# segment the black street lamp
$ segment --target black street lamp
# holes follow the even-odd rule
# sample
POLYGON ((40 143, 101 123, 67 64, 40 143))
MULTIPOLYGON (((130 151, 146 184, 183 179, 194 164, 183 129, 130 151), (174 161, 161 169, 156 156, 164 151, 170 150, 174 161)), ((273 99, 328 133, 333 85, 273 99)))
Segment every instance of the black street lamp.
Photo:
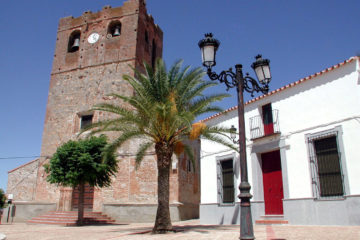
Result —
POLYGON ((245 122, 244 117, 244 101, 243 94, 244 90, 248 92, 253 96, 255 92, 267 93, 269 89, 268 85, 271 80, 270 68, 268 59, 262 59, 260 54, 256 56, 256 61, 250 66, 254 69, 260 84, 247 73, 245 77, 243 76, 242 65, 240 64, 235 65, 235 74, 231 69, 223 71, 218 75, 216 72, 212 72, 212 67, 216 65, 215 56, 220 43, 217 39, 213 38, 212 32, 205 35, 205 39, 200 40, 198 44, 201 50, 203 66, 207 67, 207 74, 211 80, 218 80, 226 85, 227 89, 236 87, 238 99, 238 116, 239 136, 239 140, 235 141, 236 135, 236 129, 233 125, 231 128, 231 137, 234 142, 239 144, 240 156, 240 168, 241 182, 239 187, 240 193, 238 196, 241 201, 240 204, 241 208, 240 215, 240 239, 254 239, 251 209, 250 204, 250 200, 252 196, 249 191, 251 187, 248 181, 247 163, 246 154, 245 122))

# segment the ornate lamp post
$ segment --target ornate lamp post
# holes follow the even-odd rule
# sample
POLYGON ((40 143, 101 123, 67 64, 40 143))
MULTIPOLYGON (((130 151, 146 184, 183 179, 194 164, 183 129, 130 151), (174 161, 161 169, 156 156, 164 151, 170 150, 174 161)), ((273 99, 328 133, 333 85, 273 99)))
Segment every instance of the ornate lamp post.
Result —
POLYGON ((236 135, 236 129, 233 125, 231 129, 232 132, 231 137, 235 143, 239 143, 240 157, 240 168, 241 182, 239 188, 240 192, 239 196, 241 209, 240 214, 240 239, 254 239, 250 200, 252 196, 249 191, 251 187, 248 181, 247 163, 246 154, 245 122, 244 117, 244 101, 243 94, 244 90, 248 92, 253 96, 255 92, 267 93, 269 89, 268 85, 271 80, 270 68, 268 59, 262 59, 260 54, 256 56, 256 61, 251 66, 254 70, 257 76, 259 83, 247 74, 243 77, 242 65, 240 64, 235 65, 235 74, 231 69, 223 71, 219 74, 212 72, 212 67, 216 65, 215 56, 220 43, 217 39, 213 38, 212 32, 205 35, 205 39, 200 40, 198 44, 201 50, 203 66, 207 67, 207 74, 211 80, 218 80, 226 85, 227 89, 236 87, 238 100, 238 116, 239 136, 239 140, 235 141, 236 135))

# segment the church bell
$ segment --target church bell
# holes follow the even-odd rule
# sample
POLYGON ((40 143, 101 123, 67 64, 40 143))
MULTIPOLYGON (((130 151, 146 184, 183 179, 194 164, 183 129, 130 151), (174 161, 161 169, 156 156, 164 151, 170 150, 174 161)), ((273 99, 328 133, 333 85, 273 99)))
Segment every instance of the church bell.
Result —
POLYGON ((78 50, 79 49, 80 39, 79 38, 75 38, 74 41, 73 46, 72 44, 71 51, 73 52, 78 50))
POLYGON ((114 30, 113 36, 120 36, 120 27, 118 26, 116 26, 114 30))

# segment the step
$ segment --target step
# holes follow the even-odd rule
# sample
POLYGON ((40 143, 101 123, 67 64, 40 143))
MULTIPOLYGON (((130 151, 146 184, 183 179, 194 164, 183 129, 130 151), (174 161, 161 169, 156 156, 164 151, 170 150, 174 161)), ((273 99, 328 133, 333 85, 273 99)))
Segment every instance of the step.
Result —
POLYGON ((288 221, 284 219, 284 216, 282 215, 264 215, 266 216, 261 216, 261 219, 255 221, 255 224, 264 225, 273 225, 284 224, 288 224, 288 221))
MULTIPOLYGON (((74 211, 59 212, 57 211, 51 211, 43 215, 35 217, 27 221, 27 223, 32 224, 53 224, 69 226, 75 226, 78 219, 77 214, 78 216, 78 212, 74 211)), ((116 220, 112 220, 111 218, 100 212, 85 212, 84 215, 84 223, 85 225, 90 224, 88 225, 99 224, 114 224, 116 220)))
MULTIPOLYGON (((66 211, 62 212, 56 211, 50 211, 46 213, 49 214, 54 215, 52 214, 59 215, 76 215, 77 217, 78 213, 77 211, 66 211)), ((88 215, 93 216, 93 215, 97 216, 99 215, 103 215, 102 212, 84 212, 84 215, 88 215)))
MULTIPOLYGON (((75 218, 74 216, 68 217, 64 216, 58 217, 60 216, 45 215, 47 216, 43 215, 42 216, 38 216, 31 219, 52 219, 57 220, 55 219, 62 220, 76 220, 78 219, 77 215, 75 218)), ((104 220, 110 220, 110 218, 102 216, 96 217, 86 217, 85 215, 84 219, 89 219, 89 220, 93 219, 104 220)))
MULTIPOLYGON (((76 226, 77 224, 77 222, 75 221, 61 222, 57 221, 49 221, 43 220, 45 221, 35 220, 28 220, 27 223, 30 224, 49 224, 54 225, 71 226, 76 226)), ((84 221, 83 225, 105 225, 103 224, 109 225, 116 223, 114 221, 108 222, 110 221, 84 221)))
MULTIPOLYGON (((61 215, 49 214, 45 214, 47 215, 42 215, 37 217, 46 217, 57 218, 62 219, 60 218, 71 219, 77 219, 78 217, 78 215, 61 215)), ((109 217, 105 215, 100 215, 96 216, 94 215, 92 216, 88 215, 84 215, 84 218, 93 218, 104 219, 108 219, 109 217)))
MULTIPOLYGON (((60 218, 70 218, 70 219, 72 218, 77 219, 78 215, 59 215, 51 214, 47 214, 45 215, 41 215, 41 217, 45 217, 60 218)), ((109 217, 105 215, 101 215, 95 216, 84 215, 84 218, 105 218, 103 219, 109 218, 109 217)))
POLYGON ((29 220, 28 219, 27 224, 39 224, 54 225, 71 226, 75 226, 76 224, 76 222, 60 222, 62 223, 55 221, 39 221, 29 220))
POLYGON ((286 220, 281 220, 267 219, 263 219, 261 220, 257 220, 256 219, 255 224, 264 225, 269 225, 284 224, 288 224, 288 221, 286 220))
MULTIPOLYGON (((65 222, 70 221, 77 221, 78 218, 64 218, 46 217, 35 217, 30 220, 37 220, 42 221, 40 220, 53 221, 65 222)), ((84 218, 84 221, 105 221, 114 222, 116 221, 109 218, 84 218)))

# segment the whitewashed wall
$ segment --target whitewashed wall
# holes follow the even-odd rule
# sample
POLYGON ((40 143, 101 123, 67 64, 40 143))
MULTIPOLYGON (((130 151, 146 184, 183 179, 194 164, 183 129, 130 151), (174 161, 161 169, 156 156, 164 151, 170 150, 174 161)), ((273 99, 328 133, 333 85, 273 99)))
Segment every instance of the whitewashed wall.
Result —
MULTIPOLYGON (((262 190, 262 176, 253 176, 261 173, 258 156, 260 155, 251 153, 255 145, 259 143, 263 144, 273 141, 271 138, 254 141, 250 141, 249 118, 260 115, 261 107, 268 103, 272 103, 272 108, 279 111, 280 138, 282 155, 283 172, 284 192, 284 198, 292 199, 313 198, 308 152, 305 135, 311 133, 315 133, 341 126, 343 131, 342 139, 344 147, 341 161, 345 161, 346 168, 344 173, 345 177, 346 195, 360 195, 360 93, 359 58, 336 68, 307 80, 299 84, 245 105, 245 116, 247 143, 247 152, 249 181, 252 187, 253 201, 263 201, 262 190)), ((201 204, 208 204, 217 203, 216 156, 222 156, 233 152, 222 146, 202 140, 201 145, 201 204)), ((233 110, 226 115, 221 115, 206 121, 207 125, 223 125, 229 127, 234 124, 238 129, 237 116, 237 110, 233 110)), ((237 177, 237 188, 239 181, 237 177)))

